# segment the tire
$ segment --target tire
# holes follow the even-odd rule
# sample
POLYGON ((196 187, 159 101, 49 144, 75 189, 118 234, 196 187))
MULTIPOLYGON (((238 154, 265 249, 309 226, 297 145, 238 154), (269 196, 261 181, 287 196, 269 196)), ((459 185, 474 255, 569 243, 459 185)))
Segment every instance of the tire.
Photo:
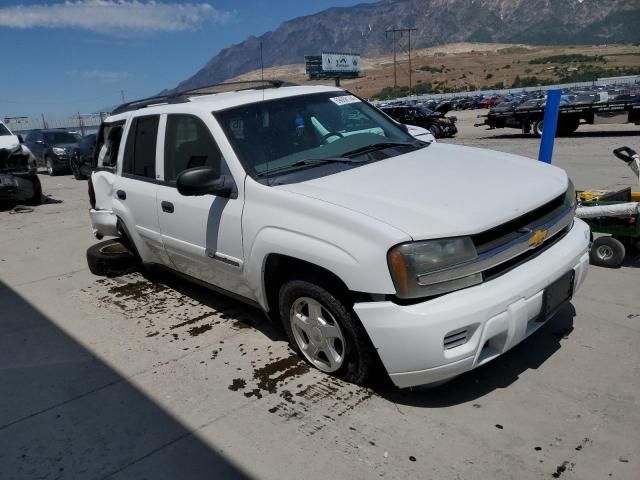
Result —
POLYGON ((537 137, 541 137, 543 132, 543 120, 538 120, 532 123, 532 130, 535 136, 537 137))
POLYGON ((28 205, 38 205, 42 203, 42 188, 41 183, 36 173, 30 180, 32 181, 34 190, 33 196, 25 201, 28 205))
POLYGON ((49 176, 56 176, 58 172, 53 164, 53 162, 49 157, 45 157, 45 165, 49 176))
POLYGON ((282 323, 292 349, 309 364, 321 371, 358 385, 364 385, 370 377, 376 365, 376 354, 366 332, 350 307, 329 291, 317 285, 301 280, 290 280, 282 286, 279 293, 279 307, 282 323), (313 309, 320 314, 312 315, 313 309))
POLYGON ((442 131, 439 126, 435 125, 431 125, 428 129, 430 132, 434 137, 435 138, 441 138, 442 134, 442 131))
POLYGON ((73 175, 76 180, 86 180, 87 176, 82 174, 81 171, 79 163, 78 164, 79 160, 76 156, 70 160, 70 165, 73 175))
POLYGON ((640 240, 636 237, 621 236, 613 235, 613 238, 621 242, 625 249, 626 254, 633 255, 637 255, 640 251, 640 240))
POLYGON ((111 239, 96 244, 88 248, 86 254, 89 269, 94 275, 111 277, 133 272, 138 268, 139 262, 136 256, 134 256, 124 242, 120 239, 111 239))
POLYGON ((624 245, 618 240, 612 237, 600 237, 595 239, 591 247, 590 256, 591 264, 609 268, 616 268, 620 267, 624 259, 626 253, 624 245))

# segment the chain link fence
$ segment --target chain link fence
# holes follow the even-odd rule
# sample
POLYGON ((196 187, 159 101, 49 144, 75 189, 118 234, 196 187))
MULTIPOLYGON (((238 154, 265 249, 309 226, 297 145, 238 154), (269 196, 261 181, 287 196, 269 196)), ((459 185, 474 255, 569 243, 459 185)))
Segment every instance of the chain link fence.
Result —
POLYGON ((54 119, 48 118, 44 115, 38 118, 22 116, 20 117, 5 117, 3 121, 7 127, 15 133, 24 135, 34 130, 54 128, 60 128, 79 132, 83 136, 88 134, 97 132, 102 120, 108 116, 107 112, 92 114, 78 114, 72 117, 60 119, 54 119))

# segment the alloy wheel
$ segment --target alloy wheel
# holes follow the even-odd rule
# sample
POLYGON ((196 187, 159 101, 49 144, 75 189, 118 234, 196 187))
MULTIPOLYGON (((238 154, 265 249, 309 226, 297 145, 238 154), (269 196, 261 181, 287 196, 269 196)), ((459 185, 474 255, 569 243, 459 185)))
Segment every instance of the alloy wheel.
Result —
POLYGON ((302 353, 315 367, 324 372, 331 373, 337 371, 344 364, 346 342, 340 327, 332 314, 315 299, 308 297, 300 297, 291 306, 289 319, 294 338, 298 347, 302 353))

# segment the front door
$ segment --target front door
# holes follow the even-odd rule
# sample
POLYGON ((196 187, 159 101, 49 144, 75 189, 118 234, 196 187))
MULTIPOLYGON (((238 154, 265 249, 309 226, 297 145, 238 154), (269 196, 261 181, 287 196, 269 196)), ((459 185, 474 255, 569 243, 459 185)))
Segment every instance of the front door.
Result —
POLYGON ((169 114, 166 118, 166 125, 164 129, 164 163, 163 182, 158 186, 157 205, 162 240, 169 257, 176 270, 227 290, 244 295, 251 295, 241 281, 243 262, 241 219, 244 197, 244 184, 236 179, 239 197, 232 199, 212 195, 196 196, 183 196, 176 190, 176 178, 182 170, 200 166, 211 166, 221 174, 230 174, 225 161, 207 125, 198 116, 182 114, 169 114))

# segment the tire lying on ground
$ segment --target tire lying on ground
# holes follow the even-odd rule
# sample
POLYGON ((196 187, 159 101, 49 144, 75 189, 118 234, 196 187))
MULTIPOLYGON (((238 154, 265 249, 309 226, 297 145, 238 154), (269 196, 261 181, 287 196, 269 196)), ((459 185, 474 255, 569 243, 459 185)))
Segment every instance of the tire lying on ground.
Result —
POLYGON ((110 239, 105 241, 98 243, 88 248, 86 253, 88 266, 90 270, 94 275, 111 277, 133 272, 137 269, 139 262, 137 258, 129 249, 126 244, 120 239, 110 239))

